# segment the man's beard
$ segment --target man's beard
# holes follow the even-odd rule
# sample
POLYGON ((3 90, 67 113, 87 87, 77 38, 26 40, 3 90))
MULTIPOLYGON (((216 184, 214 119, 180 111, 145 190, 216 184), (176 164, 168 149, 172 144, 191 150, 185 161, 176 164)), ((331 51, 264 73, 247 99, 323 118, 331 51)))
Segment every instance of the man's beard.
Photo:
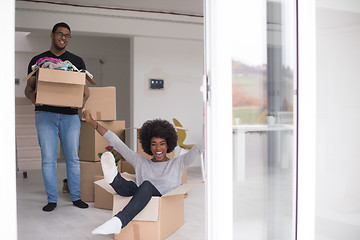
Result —
POLYGON ((66 46, 62 47, 60 47, 56 44, 54 44, 54 46, 57 50, 61 51, 65 49, 66 46))
POLYGON ((54 41, 53 39, 53 44, 52 44, 56 50, 60 51, 64 50, 67 45, 67 43, 64 47, 60 47, 55 39, 54 41))

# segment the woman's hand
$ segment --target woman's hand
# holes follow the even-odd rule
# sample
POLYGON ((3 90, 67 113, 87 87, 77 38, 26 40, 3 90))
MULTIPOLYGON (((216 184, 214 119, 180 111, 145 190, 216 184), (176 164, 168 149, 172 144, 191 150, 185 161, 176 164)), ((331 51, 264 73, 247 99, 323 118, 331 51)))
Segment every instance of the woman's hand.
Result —
POLYGON ((82 116, 86 121, 87 122, 93 121, 92 114, 91 116, 91 111, 87 109, 83 109, 82 114, 82 116))
POLYGON ((108 130, 102 126, 96 121, 92 118, 91 111, 87 109, 83 109, 82 113, 82 117, 87 121, 85 122, 89 123, 102 137, 108 130))

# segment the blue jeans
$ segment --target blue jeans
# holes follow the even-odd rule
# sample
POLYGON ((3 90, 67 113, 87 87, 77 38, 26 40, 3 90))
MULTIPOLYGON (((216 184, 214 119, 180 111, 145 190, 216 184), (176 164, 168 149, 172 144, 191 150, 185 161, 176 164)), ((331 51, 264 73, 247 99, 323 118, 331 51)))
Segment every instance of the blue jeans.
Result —
POLYGON ((132 181, 127 181, 118 173, 111 184, 110 184, 117 193, 121 196, 133 196, 129 202, 124 208, 124 209, 115 215, 117 217, 121 220, 122 224, 122 229, 146 206, 151 199, 152 196, 161 196, 161 194, 156 188, 150 181, 144 181, 139 187, 132 181))
POLYGON ((35 111, 35 120, 39 144, 41 149, 42 165, 42 171, 45 188, 47 196, 48 202, 56 203, 58 198, 57 185, 56 165, 58 152, 58 138, 60 141, 66 162, 67 178, 70 195, 72 201, 80 200, 80 166, 78 154, 79 147, 80 125, 80 121, 78 115, 70 115, 41 111, 35 111))

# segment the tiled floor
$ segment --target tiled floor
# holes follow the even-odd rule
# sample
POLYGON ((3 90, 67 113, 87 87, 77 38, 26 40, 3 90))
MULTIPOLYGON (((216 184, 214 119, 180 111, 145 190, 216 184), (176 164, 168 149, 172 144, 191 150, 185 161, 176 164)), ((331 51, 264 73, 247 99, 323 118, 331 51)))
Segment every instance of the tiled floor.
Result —
MULTIPOLYGON (((47 203, 43 183, 41 172, 40 170, 32 170, 27 172, 29 178, 23 179, 22 174, 18 174, 17 181, 18 231, 18 240, 70 240, 74 239, 78 240, 93 239, 113 239, 113 235, 92 235, 91 231, 96 227, 112 217, 111 211, 98 209, 93 207, 93 203, 89 203, 90 207, 87 209, 80 209, 73 206, 69 194, 64 194, 61 192, 62 184, 62 179, 65 178, 65 163, 58 163, 58 183, 59 195, 58 206, 54 211, 49 213, 42 211, 42 207, 47 203)), ((205 239, 205 187, 203 183, 192 189, 185 200, 185 224, 177 231, 168 238, 168 240, 201 240, 205 239)), ((193 167, 188 169, 188 181, 201 181, 201 172, 199 167, 193 167)))

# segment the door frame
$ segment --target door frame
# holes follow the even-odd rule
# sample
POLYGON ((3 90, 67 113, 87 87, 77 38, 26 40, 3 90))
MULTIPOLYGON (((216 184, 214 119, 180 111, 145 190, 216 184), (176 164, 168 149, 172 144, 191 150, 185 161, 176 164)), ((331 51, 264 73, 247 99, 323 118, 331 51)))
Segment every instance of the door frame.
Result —
POLYGON ((232 86, 231 75, 231 60, 229 39, 227 38, 229 29, 223 26, 229 25, 228 12, 229 5, 228 1, 206 0, 204 9, 205 17, 205 31, 204 43, 205 47, 204 54, 206 81, 206 112, 205 116, 206 122, 206 129, 205 133, 206 143, 206 207, 206 239, 210 240, 225 239, 233 239, 233 182, 232 166, 233 162, 232 157, 232 103, 231 90, 232 86))

